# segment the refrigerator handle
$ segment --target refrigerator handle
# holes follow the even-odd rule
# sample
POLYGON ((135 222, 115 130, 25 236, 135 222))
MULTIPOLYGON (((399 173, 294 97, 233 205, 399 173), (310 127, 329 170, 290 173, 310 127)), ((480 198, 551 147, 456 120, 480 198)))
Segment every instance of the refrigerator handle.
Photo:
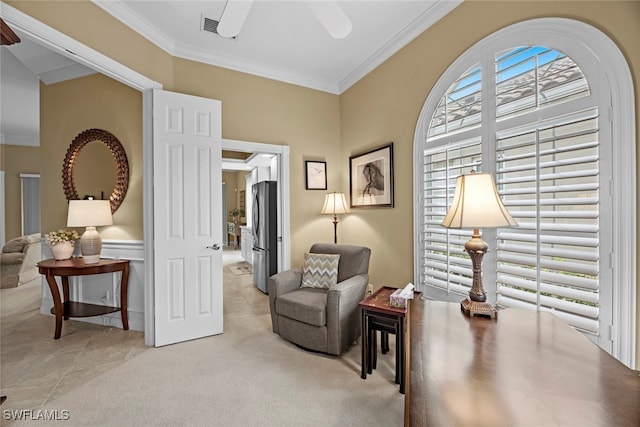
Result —
POLYGON ((260 205, 259 201, 258 192, 254 192, 253 207, 253 216, 252 220, 253 224, 253 230, 254 236, 257 236, 259 231, 258 229, 260 225, 259 223, 260 211, 260 205))

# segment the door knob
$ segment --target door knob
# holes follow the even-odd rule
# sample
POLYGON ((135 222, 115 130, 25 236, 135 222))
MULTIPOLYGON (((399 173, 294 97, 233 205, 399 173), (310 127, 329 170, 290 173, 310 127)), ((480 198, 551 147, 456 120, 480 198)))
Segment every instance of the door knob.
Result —
POLYGON ((220 249, 220 245, 216 243, 211 246, 208 246, 206 247, 207 249, 218 250, 220 249))

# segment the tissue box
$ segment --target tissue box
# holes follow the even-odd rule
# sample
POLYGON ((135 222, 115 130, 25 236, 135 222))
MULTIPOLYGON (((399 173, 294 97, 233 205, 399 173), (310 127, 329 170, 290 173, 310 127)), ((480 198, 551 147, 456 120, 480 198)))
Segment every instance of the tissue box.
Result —
POLYGON ((407 306, 407 298, 402 297, 401 295, 401 291, 402 293, 403 289, 397 289, 397 290, 393 292, 390 296, 390 300, 389 305, 393 307, 404 308, 408 307, 407 306))

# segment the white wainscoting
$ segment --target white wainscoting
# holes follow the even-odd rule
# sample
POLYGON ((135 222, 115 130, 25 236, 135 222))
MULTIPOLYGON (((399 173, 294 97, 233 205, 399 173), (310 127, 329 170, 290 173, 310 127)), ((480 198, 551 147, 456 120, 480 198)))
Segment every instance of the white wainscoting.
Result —
MULTIPOLYGON (((144 331, 144 254, 142 241, 116 240, 103 240, 103 244, 101 257, 108 259, 130 259, 130 268, 128 284, 128 318, 130 330, 144 331)), ((70 291, 70 299, 74 301, 88 303, 112 306, 120 306, 120 281, 121 273, 108 273, 98 275, 69 277, 70 291)), ((99 316, 79 318, 73 318, 74 321, 82 321, 107 326, 122 328, 121 316, 119 312, 99 316)), ((40 313, 50 315, 53 304, 51 293, 43 275, 42 278, 42 299, 40 313)), ((52 258, 49 246, 43 243, 42 248, 43 259, 52 258)), ((55 321, 52 319, 51 330, 52 336, 55 328, 55 321)), ((62 333, 64 338, 64 322, 62 333)), ((79 249, 77 247, 75 257, 79 249)), ((60 278, 56 279, 60 284, 60 278)))

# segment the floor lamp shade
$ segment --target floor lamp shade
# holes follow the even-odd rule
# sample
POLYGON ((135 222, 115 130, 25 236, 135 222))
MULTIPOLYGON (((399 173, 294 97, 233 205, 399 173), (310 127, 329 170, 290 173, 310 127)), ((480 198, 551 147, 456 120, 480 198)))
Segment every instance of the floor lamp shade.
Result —
POLYGON ((453 202, 441 225, 448 228, 473 228, 472 238, 465 245, 465 250, 472 260, 473 276, 472 286, 468 298, 461 302, 461 308, 468 316, 481 315, 497 318, 497 312, 494 307, 487 303, 482 281, 482 257, 488 250, 488 244, 480 237, 479 228, 514 227, 518 225, 503 204, 497 191, 492 175, 485 173, 472 173, 457 177, 453 202))
POLYGON ((338 222, 337 217, 338 214, 350 213, 350 210, 346 202, 345 194, 334 192, 326 194, 324 205, 321 211, 321 214, 329 214, 333 215, 334 233, 334 243, 338 244, 337 243, 337 226, 338 222))
POLYGON ((90 264, 97 263, 100 258, 102 244, 102 240, 95 227, 100 226, 112 225, 113 221, 111 212, 111 208, 109 200, 71 200, 69 203, 67 223, 68 227, 87 227, 80 240, 81 251, 85 263, 90 264))

